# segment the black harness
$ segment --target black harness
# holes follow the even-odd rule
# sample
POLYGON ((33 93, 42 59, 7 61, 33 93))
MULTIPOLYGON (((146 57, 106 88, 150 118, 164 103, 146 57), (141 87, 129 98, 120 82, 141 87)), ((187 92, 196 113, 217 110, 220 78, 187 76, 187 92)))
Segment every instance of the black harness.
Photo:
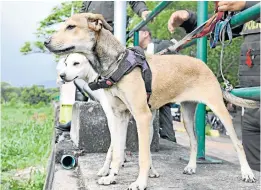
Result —
POLYGON ((141 68, 142 73, 142 77, 144 81, 147 94, 147 102, 149 102, 149 99, 152 92, 151 85, 152 78, 152 74, 148 63, 147 63, 143 49, 137 46, 132 48, 126 49, 122 59, 119 60, 118 68, 111 74, 110 75, 106 77, 100 76, 94 81, 88 84, 91 90, 95 90, 103 88, 109 88, 113 85, 120 81, 123 76, 131 72, 134 68, 139 67, 141 68))

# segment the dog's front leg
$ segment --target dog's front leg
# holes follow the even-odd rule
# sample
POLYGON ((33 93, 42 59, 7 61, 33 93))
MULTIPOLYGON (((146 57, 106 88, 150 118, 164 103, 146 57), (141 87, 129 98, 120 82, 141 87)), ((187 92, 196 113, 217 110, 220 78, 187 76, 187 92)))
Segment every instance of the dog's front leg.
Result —
POLYGON ((123 165, 124 161, 124 153, 126 141, 127 129, 128 123, 130 116, 130 114, 125 112, 123 113, 116 113, 116 115, 114 110, 114 117, 113 115, 114 122, 114 126, 111 130, 111 140, 112 152, 112 156, 111 169, 108 176, 100 178, 97 182, 101 185, 106 185, 115 184, 116 182, 116 176, 118 175, 120 167, 123 165))
POLYGON ((129 186, 128 190, 142 190, 146 189, 148 180, 149 170, 151 166, 150 144, 149 133, 150 135, 150 123, 152 119, 152 115, 148 107, 148 105, 146 110, 146 107, 143 111, 145 112, 136 113, 132 113, 136 121, 138 133, 139 149, 139 166, 140 170, 139 171, 139 175, 136 181, 129 186))
MULTIPOLYGON (((106 97, 105 94, 101 94, 103 95, 100 95, 100 102, 103 109, 105 113, 107 119, 109 131, 110 131, 110 135, 111 139, 114 139, 116 137, 114 136, 113 135, 113 131, 115 126, 114 122, 115 122, 113 111, 109 103, 109 102, 106 97)), ((110 146, 107 152, 106 158, 103 167, 98 171, 97 176, 103 177, 101 176, 106 176, 109 174, 110 166, 112 159, 112 149, 113 151, 112 140, 110 146)))
POLYGON ((112 149, 112 144, 111 142, 109 149, 108 149, 105 161, 103 167, 98 171, 97 176, 101 177, 103 176, 107 176, 109 173, 110 166, 112 158, 112 153, 113 147, 112 149))

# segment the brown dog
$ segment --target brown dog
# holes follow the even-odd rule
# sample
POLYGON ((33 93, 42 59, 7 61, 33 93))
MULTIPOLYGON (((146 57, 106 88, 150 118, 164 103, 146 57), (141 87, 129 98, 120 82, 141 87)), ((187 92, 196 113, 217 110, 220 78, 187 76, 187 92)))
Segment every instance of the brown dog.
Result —
MULTIPOLYGON (((253 101, 240 99, 225 92, 222 93, 220 86, 216 78, 210 69, 200 60, 188 56, 178 55, 154 55, 147 58, 152 72, 152 94, 150 100, 151 109, 148 107, 145 86, 142 78, 140 69, 136 68, 130 73, 126 75, 116 84, 110 88, 105 90, 109 102, 112 107, 114 118, 114 125, 119 126, 127 124, 125 115, 131 113, 136 120, 139 138, 139 167, 140 167, 138 179, 130 185, 129 189, 145 189, 147 186, 148 174, 151 163, 149 145, 149 127, 152 122, 152 112, 167 103, 172 102, 181 102, 183 116, 186 129, 190 138, 191 153, 189 162, 183 172, 189 174, 195 173, 196 167, 197 142, 194 132, 194 115, 198 101, 207 105, 221 120, 230 136, 238 155, 241 166, 242 177, 243 181, 254 182, 255 178, 249 166, 242 146, 236 135, 233 126, 232 121, 223 101, 223 97, 234 104, 246 107, 260 107, 253 101)), ((52 36, 45 44, 48 49, 57 54, 66 54, 74 52, 79 52, 85 54, 95 71, 102 76, 107 76, 111 72, 117 68, 117 60, 126 50, 114 36, 110 33, 111 28, 101 15, 88 13, 83 13, 74 15, 66 21, 59 31, 52 36)), ((115 137, 112 141, 113 157, 109 176, 101 178, 98 183, 102 184, 113 183, 114 176, 117 175, 122 161, 121 151, 122 146, 115 137)), ((118 129, 115 129, 115 135, 118 129)))

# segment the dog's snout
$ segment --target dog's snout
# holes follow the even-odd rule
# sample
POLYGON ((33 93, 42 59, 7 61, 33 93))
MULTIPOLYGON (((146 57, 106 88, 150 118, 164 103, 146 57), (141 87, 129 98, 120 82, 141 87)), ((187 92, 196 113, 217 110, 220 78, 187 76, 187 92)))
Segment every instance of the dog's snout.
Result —
POLYGON ((50 45, 51 39, 51 37, 50 37, 46 40, 45 40, 44 44, 46 47, 49 43, 50 45))
POLYGON ((60 76, 63 80, 66 76, 66 74, 65 73, 61 73, 60 76))

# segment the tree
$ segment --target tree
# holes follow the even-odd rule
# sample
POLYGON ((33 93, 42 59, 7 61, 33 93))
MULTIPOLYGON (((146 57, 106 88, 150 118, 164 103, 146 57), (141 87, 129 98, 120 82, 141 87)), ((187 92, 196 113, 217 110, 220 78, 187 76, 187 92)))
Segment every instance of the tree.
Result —
POLYGON ((9 102, 12 99, 18 99, 18 98, 20 94, 20 89, 12 86, 10 84, 6 82, 1 82, 1 94, 2 102, 7 103, 5 102, 9 102))
POLYGON ((33 104, 37 104, 41 102, 45 103, 46 104, 50 102, 50 94, 47 93, 45 88, 41 87, 36 86, 38 85, 33 85, 33 86, 29 88, 25 88, 22 93, 21 96, 22 99, 24 103, 33 104))
POLYGON ((8 92, 10 91, 11 85, 9 83, 5 82, 1 82, 1 96, 3 99, 3 100, 5 104, 8 100, 8 92))

